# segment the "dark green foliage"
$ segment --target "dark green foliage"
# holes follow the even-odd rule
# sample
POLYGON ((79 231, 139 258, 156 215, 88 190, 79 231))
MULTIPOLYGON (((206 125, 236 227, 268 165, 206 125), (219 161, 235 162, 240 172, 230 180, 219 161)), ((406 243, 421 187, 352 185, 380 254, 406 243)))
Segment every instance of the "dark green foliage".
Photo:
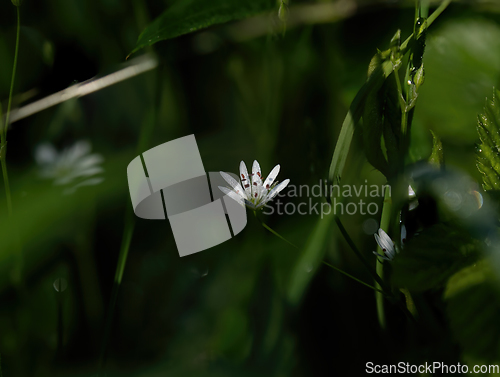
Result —
POLYGON ((442 287, 453 274, 462 268, 471 264, 478 258, 478 251, 476 246, 467 234, 455 228, 441 224, 437 224, 423 231, 408 242, 405 246, 403 251, 396 256, 393 263, 393 275, 392 279, 395 285, 414 291, 422 291, 442 287))
POLYGON ((273 9, 276 5, 276 2, 272 0, 212 0, 208 1, 202 0, 176 0, 156 19, 150 24, 146 28, 139 37, 136 46, 132 52, 133 53, 143 48, 154 44, 160 41, 169 39, 217 24, 244 18, 273 9))
POLYGON ((498 322, 500 315, 500 296, 493 277, 486 261, 482 261, 461 271, 450 279, 445 296, 447 303, 447 314, 450 320, 450 326, 463 349, 466 354, 475 360, 483 362, 497 363, 500 358, 500 329, 498 322))

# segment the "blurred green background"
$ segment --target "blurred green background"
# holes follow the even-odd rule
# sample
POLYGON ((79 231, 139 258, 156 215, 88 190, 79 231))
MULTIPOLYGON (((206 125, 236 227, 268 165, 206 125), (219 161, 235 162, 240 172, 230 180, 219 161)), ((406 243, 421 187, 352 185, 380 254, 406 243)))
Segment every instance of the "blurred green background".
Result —
MULTIPOLYGON (((285 34, 268 27, 277 21, 278 8, 260 18, 219 25, 163 42, 134 54, 152 53, 159 60, 158 68, 79 99, 74 99, 14 123, 8 133, 8 165, 13 196, 14 218, 8 218, 3 185, 0 191, 0 351, 3 376, 92 376, 97 375, 117 262, 130 203, 126 174, 127 165, 140 151, 194 132, 206 171, 238 171, 239 162, 259 161, 265 177, 275 164, 281 164, 280 180, 290 177, 292 185, 312 185, 326 178, 335 143, 351 100, 366 79, 368 63, 378 49, 386 49, 393 34, 400 28, 404 39, 413 31, 414 1, 344 1, 351 10, 325 19, 319 15, 288 27, 285 34), (82 140, 90 141, 93 153, 101 155, 104 181, 67 194, 50 180, 42 178, 35 157, 38 146, 50 142, 59 152, 82 140), (22 266, 21 279, 16 278, 17 266, 22 266)), ((318 215, 266 216, 266 223, 298 246, 296 250, 260 226, 250 212, 246 229, 228 242, 203 252, 180 259, 168 222, 137 219, 111 326, 105 369, 107 376, 300 376, 363 375, 366 362, 385 363, 435 361, 457 363, 462 351, 451 335, 404 333, 405 319, 396 308, 388 308, 389 331, 382 331, 377 322, 374 292, 321 264, 323 259, 367 282, 372 281, 340 235, 331 216, 321 220, 318 215)), ((500 86, 500 6, 494 2, 471 1, 466 4, 452 4, 429 30, 425 56, 426 81, 420 92, 413 123, 410 162, 428 158, 432 144, 430 129, 442 138, 446 163, 480 180, 475 164, 476 120, 494 86, 500 86)), ((18 107, 88 79, 117 70, 135 46, 139 33, 169 5, 170 1, 124 0, 85 1, 81 0, 25 1, 21 7, 20 53, 12 106, 18 107)), ((9 0, 0 2, 0 98, 4 112, 7 106, 15 42, 16 10, 9 0)), ((385 184, 383 176, 366 162, 362 149, 354 145, 347 163, 345 184, 385 184)), ((362 227, 371 216, 342 216, 342 221, 363 254, 375 264, 373 236, 362 227)), ((290 12, 302 6, 319 7, 338 2, 291 1, 290 12)))

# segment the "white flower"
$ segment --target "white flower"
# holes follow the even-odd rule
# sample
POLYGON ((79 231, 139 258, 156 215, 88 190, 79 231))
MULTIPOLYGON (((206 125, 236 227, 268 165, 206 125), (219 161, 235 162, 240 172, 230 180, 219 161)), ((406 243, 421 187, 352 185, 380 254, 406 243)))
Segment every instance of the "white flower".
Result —
POLYGON ((269 174, 263 183, 262 178, 261 169, 259 163, 255 160, 252 167, 252 174, 249 176, 245 163, 241 160, 240 167, 240 178, 241 184, 228 174, 221 171, 220 173, 226 182, 230 185, 232 189, 219 186, 221 191, 242 205, 254 210, 261 208, 267 203, 271 201, 275 196, 287 186, 290 180, 287 179, 280 183, 274 182, 280 170, 280 165, 276 165, 269 174))
POLYGON ((35 159, 40 168, 40 176, 47 179, 52 179, 54 184, 63 186, 72 184, 73 186, 65 190, 66 195, 72 193, 78 188, 82 186, 96 185, 102 182, 104 178, 95 176, 105 171, 100 165, 103 161, 102 155, 96 154, 90 154, 91 146, 89 142, 85 141, 78 141, 73 145, 65 149, 59 153, 51 144, 45 143, 37 146, 35 152, 35 159))
POLYGON ((395 244, 392 240, 383 229, 379 228, 378 233, 379 234, 375 233, 374 236, 377 243, 384 253, 386 255, 382 255, 374 251, 373 253, 378 256, 385 260, 392 261, 397 251, 395 244))
MULTIPOLYGON (((384 253, 384 256, 374 251, 372 252, 378 256, 385 260, 392 261, 397 253, 399 253, 399 250, 392 240, 383 229, 379 228, 378 233, 379 234, 375 233, 374 236, 377 243, 384 253)), ((401 225, 401 241, 400 246, 403 248, 406 241, 407 233, 405 225, 401 225)))

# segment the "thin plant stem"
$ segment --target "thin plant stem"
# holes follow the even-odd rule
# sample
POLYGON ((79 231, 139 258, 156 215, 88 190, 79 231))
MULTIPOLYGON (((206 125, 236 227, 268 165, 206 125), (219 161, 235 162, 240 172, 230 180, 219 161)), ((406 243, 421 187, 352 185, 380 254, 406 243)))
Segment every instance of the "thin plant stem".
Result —
POLYGON ((448 6, 452 1, 453 0, 444 0, 436 10, 428 17, 427 22, 427 26, 429 27, 436 19, 448 6))
POLYGON ((268 226, 268 225, 261 221, 261 225, 266 229, 279 238, 287 243, 293 247, 297 249, 299 249, 300 248, 285 238, 268 226))
POLYGON ((420 0, 420 17, 424 18, 428 18, 429 7, 430 5, 430 0, 420 0))
MULTIPOLYGON (((134 212, 129 204, 125 216, 125 223, 124 230, 114 281, 108 310, 99 360, 98 369, 98 376, 102 375, 103 370, 107 359, 108 345, 111 333, 116 304, 117 299, 125 268, 132 238, 134 231, 135 223, 134 212)), ((148 144, 150 138, 156 121, 156 112, 159 107, 159 101, 157 102, 151 113, 151 116, 142 124, 139 142, 138 143, 138 154, 142 153, 148 144)), ((158 101, 161 95, 162 85, 156 84, 155 96, 158 101)))
POLYGON ((324 261, 322 261, 322 263, 341 273, 350 278, 367 287, 375 291, 379 292, 384 295, 386 295, 386 293, 380 289, 370 285, 357 278, 338 268, 324 261))
MULTIPOLYGON (((383 206, 381 220, 380 228, 386 231, 388 230, 390 224, 390 220, 392 205, 392 200, 390 196, 390 190, 386 190, 385 193, 383 206)), ((385 316, 384 303, 384 297, 378 292, 376 292, 376 296, 377 314, 380 326, 384 330, 386 326, 385 316)), ((379 288, 381 287, 379 281, 383 281, 384 277, 384 272, 383 270, 384 264, 380 262, 377 257, 376 271, 378 278, 375 283, 375 287, 379 288)), ((381 249, 379 245, 377 245, 377 252, 383 255, 383 251, 381 249)))
POLYGON ((108 344, 111 332, 115 308, 119 290, 121 284, 126 263, 130 246, 135 224, 133 214, 130 208, 127 211, 125 221, 125 227, 121 246, 119 255, 117 268, 115 274, 109 307, 104 332, 99 362, 99 371, 98 375, 101 375, 101 372, 104 367, 106 361, 108 344))
MULTIPOLYGON (((2 172, 9 216, 12 216, 12 201, 6 161, 7 135, 7 130, 9 126, 9 120, 12 101, 14 85, 16 73, 19 48, 20 26, 20 12, 19 7, 16 6, 17 18, 16 41, 13 66, 9 94, 6 116, 4 125, 0 120, 0 154, 2 172)), ((2 118, 1 110, 0 112, 0 119, 2 118)))
POLYGON ((0 377, 3 377, 2 368, 1 362, 2 362, 1 356, 1 352, 0 354, 0 377))
POLYGON ((356 246, 346 230, 338 216, 335 216, 335 220, 340 231, 346 241, 352 250, 368 271, 379 285, 379 288, 381 288, 387 292, 389 292, 386 287, 383 281, 377 274, 374 270, 362 255, 356 246))
MULTIPOLYGON (((431 27, 430 26, 439 16, 448 6, 452 1, 453 0, 444 0, 440 5, 431 15, 427 20, 427 27, 431 27)), ((411 34, 401 45, 400 51, 404 54, 407 52, 411 45, 411 41, 412 43, 414 39, 414 34, 411 34)))
POLYGON ((15 80, 17 64, 19 47, 20 27, 20 11, 18 6, 16 6, 17 16, 17 22, 16 41, 13 67, 11 81, 7 110, 6 115, 5 127, 4 131, 5 137, 6 135, 7 129, 9 125, 9 119, 12 101, 14 84, 15 80))

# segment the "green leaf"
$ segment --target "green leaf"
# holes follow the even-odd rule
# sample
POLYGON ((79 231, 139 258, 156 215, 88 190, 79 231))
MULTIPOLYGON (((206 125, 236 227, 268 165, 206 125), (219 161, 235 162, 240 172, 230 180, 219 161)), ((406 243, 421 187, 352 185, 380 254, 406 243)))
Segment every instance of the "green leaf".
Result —
POLYGON ((399 105, 398 92, 395 81, 390 79, 384 81, 380 88, 374 88, 368 95, 364 107, 362 127, 359 129, 362 136, 363 148, 365 152, 368 162, 381 172, 387 177, 392 176, 397 170, 402 161, 400 150, 401 109, 399 105))
POLYGON ((214 25, 245 18, 251 16, 270 10, 276 7, 276 1, 269 0, 175 0, 160 16, 147 26, 145 30, 141 33, 134 49, 131 54, 143 48, 154 44, 160 41, 170 39, 201 29, 214 25))
POLYGON ((471 125, 482 110, 485 98, 490 96, 492 83, 496 83, 500 74, 500 24, 484 19, 471 18, 461 19, 451 18, 442 22, 439 28, 433 29, 431 34, 427 41, 425 60, 425 74, 427 79, 424 85, 420 87, 418 103, 419 109, 415 114, 415 121, 419 124, 431 124, 434 131, 442 138, 455 144, 471 145, 471 141, 477 139, 477 131, 471 125))
POLYGON ((500 298, 499 293, 494 287, 494 282, 488 261, 484 260, 462 270, 456 273, 448 282, 444 297, 447 303, 447 314, 450 320, 450 326, 455 336, 466 354, 477 360, 485 362, 496 362, 500 360, 500 324, 498 320, 500 316, 500 298))
POLYGON ((343 171, 354 133, 354 129, 358 125, 363 112, 368 95, 374 91, 379 89, 385 80, 394 70, 394 64, 389 60, 387 60, 386 52, 376 54, 371 61, 369 67, 369 76, 366 82, 358 92, 350 106, 349 111, 343 123, 334 151, 329 173, 329 179, 331 183, 336 185, 340 183, 343 171))
POLYGON ((394 259, 392 280, 395 285, 407 288, 411 291, 423 291, 443 286, 452 275, 462 268, 474 262, 478 256, 477 248, 468 235, 462 231, 442 224, 438 224, 425 230, 410 240, 405 247, 394 259))
POLYGON ((477 128, 481 142, 477 150, 477 168, 483 175, 483 188, 486 190, 500 190, 500 107, 499 100, 500 92, 494 88, 493 96, 491 101, 487 100, 484 109, 484 114, 478 116, 478 123, 477 128))

